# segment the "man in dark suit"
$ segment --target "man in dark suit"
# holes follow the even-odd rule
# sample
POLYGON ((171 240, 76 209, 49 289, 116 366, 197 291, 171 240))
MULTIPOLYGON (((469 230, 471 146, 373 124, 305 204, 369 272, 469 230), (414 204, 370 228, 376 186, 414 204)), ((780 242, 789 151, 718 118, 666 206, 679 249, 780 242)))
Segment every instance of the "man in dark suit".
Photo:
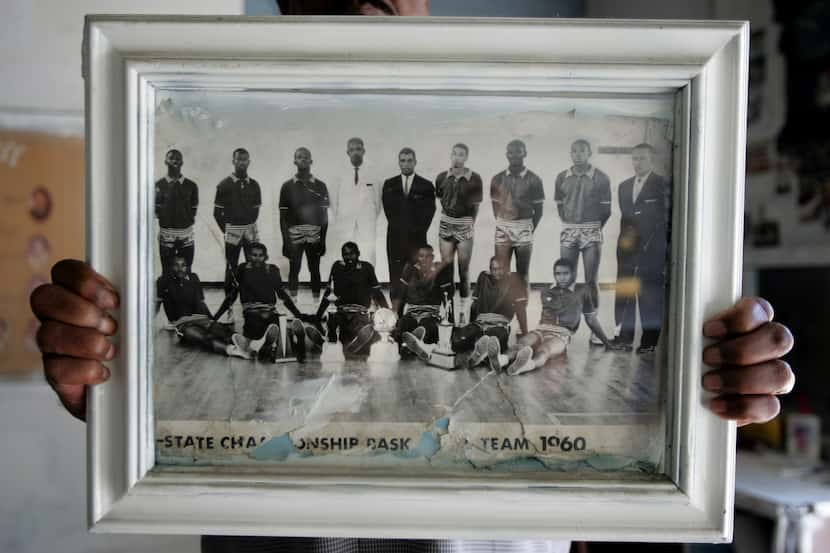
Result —
POLYGON ((415 173, 416 153, 410 148, 403 148, 399 154, 400 174, 385 181, 382 192, 382 205, 388 221, 387 242, 387 252, 389 264, 390 294, 392 300, 400 296, 400 280, 404 265, 409 261, 415 249, 427 242, 426 235, 431 223, 436 209, 435 200, 435 189, 433 183, 415 173))
POLYGON ((616 288, 615 319, 620 330, 612 345, 631 351, 635 332, 635 316, 638 302, 642 329, 642 334, 637 353, 652 353, 657 343, 662 325, 667 244, 667 224, 669 204, 669 182, 667 178, 653 172, 655 149, 649 144, 643 143, 632 148, 632 163, 635 175, 619 184, 618 197, 621 214, 621 228, 617 246, 618 275, 616 288))

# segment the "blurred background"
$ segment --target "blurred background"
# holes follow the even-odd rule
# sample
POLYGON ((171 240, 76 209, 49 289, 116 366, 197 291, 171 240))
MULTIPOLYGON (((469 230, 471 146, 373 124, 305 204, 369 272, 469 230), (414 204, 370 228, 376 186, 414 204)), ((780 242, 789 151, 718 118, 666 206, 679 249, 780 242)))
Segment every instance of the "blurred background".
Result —
MULTIPOLYGON (((830 411, 830 373, 826 369, 830 346, 825 336, 830 320, 830 36, 830 3, 819 0, 708 0, 697 2, 673 0, 431 0, 433 15, 476 16, 731 19, 751 20, 744 294, 764 295, 777 308, 776 318, 793 329, 797 344, 787 359, 797 372, 797 387, 784 401, 784 413, 770 424, 750 426, 740 432, 736 495, 735 543, 729 546, 574 544, 573 551, 684 551, 791 552, 830 551, 830 476, 825 468, 830 411)), ((84 425, 65 413, 44 381, 33 338, 38 326, 28 307, 28 292, 49 278, 49 266, 62 257, 84 257, 83 82, 81 78, 81 37, 85 13, 241 14, 277 15, 276 2, 267 0, 4 0, 0 6, 0 211, 0 407, 0 552, 68 552, 199 551, 199 537, 89 535, 86 531, 84 425)))

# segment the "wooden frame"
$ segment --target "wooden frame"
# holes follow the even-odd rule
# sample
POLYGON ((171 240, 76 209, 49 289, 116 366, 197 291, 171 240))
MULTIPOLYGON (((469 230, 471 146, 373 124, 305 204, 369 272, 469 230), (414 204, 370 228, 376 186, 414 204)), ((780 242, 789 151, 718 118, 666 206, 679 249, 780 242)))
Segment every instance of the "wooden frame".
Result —
POLYGON ((88 418, 89 522, 94 531, 328 536, 612 539, 646 541, 722 541, 731 540, 735 427, 708 413, 700 386, 703 318, 733 303, 740 293, 748 28, 743 22, 705 22, 403 18, 165 18, 89 16, 84 41, 87 129, 89 261, 121 290, 120 351, 109 382, 91 390, 88 418), (155 470, 151 383, 147 372, 151 283, 147 277, 151 255, 148 173, 148 109, 157 85, 188 87, 295 87, 533 92, 580 94, 676 92, 680 143, 675 155, 671 314, 669 408, 665 481, 622 481, 612 477, 587 480, 506 477, 489 480, 323 474, 297 476, 248 469, 228 470, 193 469, 155 470))

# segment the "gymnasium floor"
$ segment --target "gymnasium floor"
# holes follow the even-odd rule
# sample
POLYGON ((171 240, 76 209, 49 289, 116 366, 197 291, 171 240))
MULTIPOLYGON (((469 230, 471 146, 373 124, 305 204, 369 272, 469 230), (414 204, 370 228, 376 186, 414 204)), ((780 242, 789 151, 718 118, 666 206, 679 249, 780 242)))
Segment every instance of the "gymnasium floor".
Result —
MULTIPOLYGON (((178 345, 174 333, 161 329, 166 320, 161 313, 156 320, 154 382, 154 401, 158 435, 165 434, 246 434, 257 428, 272 428, 268 436, 304 428, 351 428, 359 434, 373 423, 383 423, 402 431, 407 427, 394 424, 414 423, 419 432, 444 417, 458 428, 485 428, 483 436, 511 436, 510 424, 520 424, 522 437, 534 427, 541 436, 549 429, 580 429, 581 435, 594 436, 593 443, 623 440, 627 444, 623 451, 599 447, 590 450, 635 455, 642 442, 624 439, 626 433, 637 435, 660 428, 661 378, 655 368, 654 355, 639 356, 634 353, 610 352, 588 346, 589 332, 583 321, 569 346, 567 356, 550 361, 543 369, 513 377, 490 372, 487 367, 449 371, 425 365, 420 360, 363 363, 343 360, 339 344, 326 344, 322 359, 309 359, 305 364, 289 363, 267 364, 203 352, 178 345)), ((602 291, 600 299, 600 318, 608 335, 613 336, 613 292, 602 291)), ((539 319, 540 306, 538 290, 532 292, 527 316, 531 330, 539 319)), ((222 299, 221 290, 206 290, 207 305, 214 311, 222 299)), ((298 304, 302 312, 312 312, 310 291, 301 290, 298 304)), ((242 325, 240 305, 234 306, 238 330, 242 325)), ((167 452, 174 456, 186 451, 174 448, 167 452)), ((210 459, 211 452, 201 452, 203 459, 210 459)))

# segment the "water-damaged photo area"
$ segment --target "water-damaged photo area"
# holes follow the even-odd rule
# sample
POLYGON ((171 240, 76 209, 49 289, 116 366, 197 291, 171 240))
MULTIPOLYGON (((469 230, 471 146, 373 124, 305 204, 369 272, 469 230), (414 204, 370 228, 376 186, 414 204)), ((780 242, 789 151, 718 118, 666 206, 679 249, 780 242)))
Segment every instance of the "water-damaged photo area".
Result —
POLYGON ((157 464, 279 467, 292 470, 387 468, 409 474, 535 472, 624 473, 636 478, 663 475, 666 454, 668 259, 675 99, 670 95, 567 97, 194 90, 159 91, 152 128, 152 152, 154 287, 151 367, 157 464))

